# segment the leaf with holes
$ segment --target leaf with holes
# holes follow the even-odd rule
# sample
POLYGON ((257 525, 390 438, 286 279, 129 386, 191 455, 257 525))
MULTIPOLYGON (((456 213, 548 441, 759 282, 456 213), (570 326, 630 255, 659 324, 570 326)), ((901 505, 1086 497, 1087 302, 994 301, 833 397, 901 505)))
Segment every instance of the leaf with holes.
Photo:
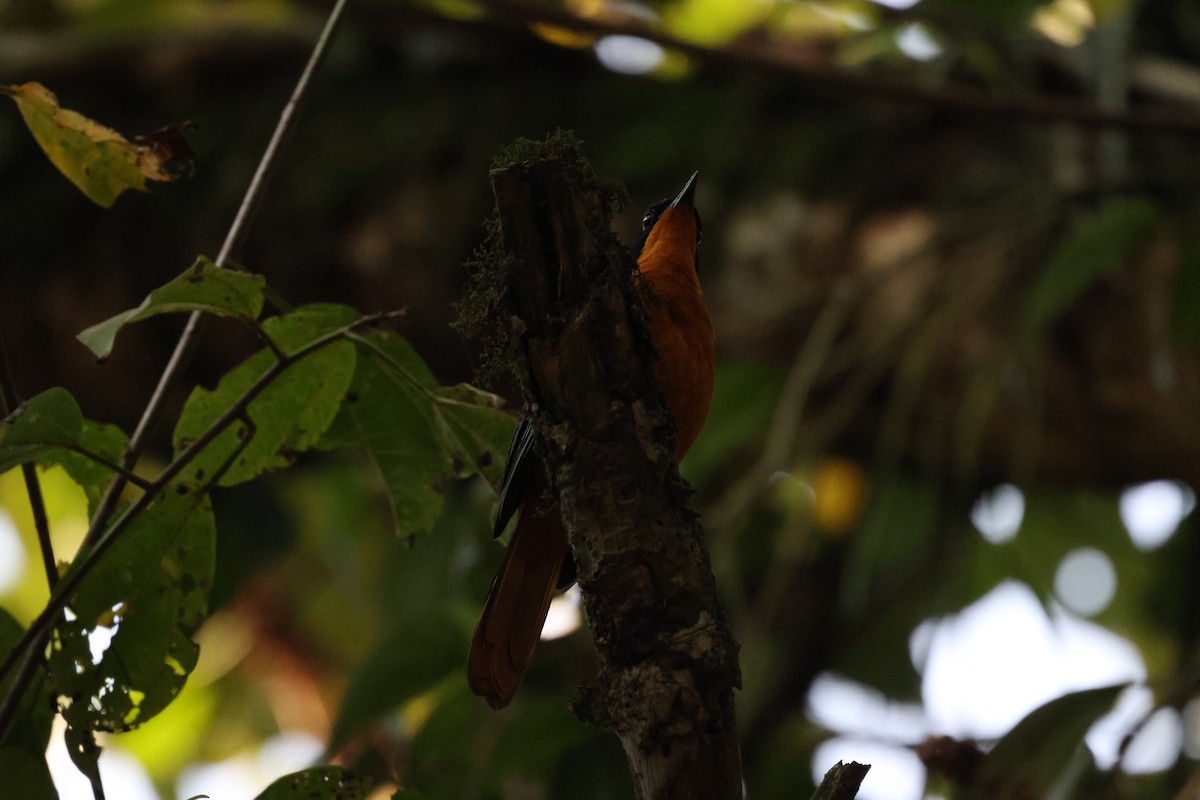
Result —
POLYGON ((101 360, 106 359, 111 353, 117 333, 127 324, 165 313, 188 313, 196 311, 248 320, 256 320, 263 309, 265 279, 261 276, 219 268, 205 257, 199 257, 192 267, 168 283, 154 290, 136 307, 118 314, 79 333, 77 338, 101 360))
POLYGON ((477 472, 498 491, 503 471, 503 461, 516 421, 512 414, 504 409, 505 401, 496 395, 478 389, 466 383, 437 390, 433 399, 433 409, 439 422, 444 443, 453 459, 461 478, 477 472))
POLYGON ((72 723, 92 730, 126 731, 146 721, 166 707, 180 691, 196 662, 199 647, 189 638, 205 618, 215 562, 215 524, 208 496, 193 485, 176 483, 139 515, 68 600, 65 621, 54 630, 49 665, 56 692, 65 697, 72 723))
MULTIPOLYGON (((336 341, 291 364, 250 402, 246 412, 254 427, 249 428, 243 420, 235 423, 205 447, 187 469, 189 479, 204 484, 220 471, 219 485, 230 486, 251 479, 268 470, 287 466, 319 440, 336 416, 355 373, 356 350, 348 341, 336 341)), ((182 452, 264 375, 277 361, 271 350, 261 350, 225 375, 213 391, 197 388, 188 399, 176 427, 173 438, 176 454, 182 452)), ((335 305, 311 305, 265 321, 264 330, 284 352, 294 352, 357 319, 355 309, 335 305)))

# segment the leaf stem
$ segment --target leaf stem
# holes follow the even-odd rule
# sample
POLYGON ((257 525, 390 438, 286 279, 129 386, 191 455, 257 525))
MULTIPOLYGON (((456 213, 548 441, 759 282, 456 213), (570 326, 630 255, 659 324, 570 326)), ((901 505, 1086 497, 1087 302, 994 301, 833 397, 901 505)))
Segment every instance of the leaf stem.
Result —
POLYGON ((121 464, 113 461, 99 453, 77 444, 69 446, 69 450, 85 457, 111 470, 121 477, 126 483, 131 483, 144 491, 151 485, 150 481, 138 475, 121 464))
MULTIPOLYGON (((266 148, 220 251, 214 263, 220 268, 225 268, 238 257, 254 218, 278 165, 280 156, 295 126, 295 121, 307 95, 313 76, 324 60, 348 0, 337 0, 315 45, 308 62, 283 110, 271 139, 266 148)), ((127 446, 121 462, 126 471, 132 471, 145 445, 150 432, 158 422, 167 396, 179 378, 191 356, 202 331, 204 316, 199 312, 192 312, 177 344, 127 446)), ((116 502, 127 481, 124 473, 119 473, 108 485, 82 546, 93 544, 115 509, 116 502)))
POLYGON ((404 366, 399 363, 387 352, 373 341, 357 334, 349 334, 348 339, 352 342, 375 355, 396 373, 410 383, 416 389, 430 399, 437 399, 436 393, 431 391, 420 381, 415 378, 404 366))

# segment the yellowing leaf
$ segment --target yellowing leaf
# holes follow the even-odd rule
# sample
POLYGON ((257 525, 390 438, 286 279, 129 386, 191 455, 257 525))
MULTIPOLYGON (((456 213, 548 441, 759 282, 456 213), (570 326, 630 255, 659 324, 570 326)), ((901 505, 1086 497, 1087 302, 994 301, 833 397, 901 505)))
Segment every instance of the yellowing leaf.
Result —
POLYGON ((192 155, 180 133, 184 125, 170 126, 147 136, 136 144, 125 139, 121 134, 69 109, 61 108, 55 95, 38 82, 10 86, 0 85, 0 93, 14 100, 34 137, 54 165, 90 199, 104 207, 110 207, 121 193, 128 189, 147 190, 146 180, 170 182, 191 171, 192 155))

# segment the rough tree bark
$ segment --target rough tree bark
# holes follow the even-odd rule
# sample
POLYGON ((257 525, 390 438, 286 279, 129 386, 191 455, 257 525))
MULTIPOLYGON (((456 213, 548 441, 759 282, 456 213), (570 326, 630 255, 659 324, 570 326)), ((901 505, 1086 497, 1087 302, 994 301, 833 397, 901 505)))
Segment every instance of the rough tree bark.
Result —
POLYGON ((741 798, 742 783, 733 698, 740 681, 735 643, 725 622, 697 518, 688 506, 689 491, 673 460, 674 425, 651 371, 656 354, 631 276, 634 262, 612 233, 606 196, 584 163, 574 153, 558 151, 495 170, 492 175, 505 250, 512 258, 508 290, 528 369, 525 390, 542 457, 555 486, 578 569, 578 577, 599 660, 598 685, 584 690, 574 705, 579 718, 617 733, 626 751, 639 798, 653 800, 741 798))

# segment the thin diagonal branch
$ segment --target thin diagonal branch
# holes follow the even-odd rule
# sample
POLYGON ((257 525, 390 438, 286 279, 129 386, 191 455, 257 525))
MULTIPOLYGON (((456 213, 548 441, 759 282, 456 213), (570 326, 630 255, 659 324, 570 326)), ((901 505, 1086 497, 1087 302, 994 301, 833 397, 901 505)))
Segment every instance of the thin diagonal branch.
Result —
MULTIPOLYGON (((341 19, 347 0, 337 0, 315 45, 309 60, 281 114, 279 121, 262 157, 215 262, 218 267, 226 268, 239 257, 250 228, 278 166, 280 157, 288 142, 316 71, 323 62, 341 19)), ((202 332, 205 318, 200 312, 194 312, 189 317, 174 351, 131 437, 122 460, 122 468, 131 472, 143 450, 150 433, 159 421, 167 396, 176 383, 189 360, 202 332)), ((101 501, 84 542, 84 547, 93 544, 113 511, 126 482, 124 475, 118 474, 109 485, 101 501)))

